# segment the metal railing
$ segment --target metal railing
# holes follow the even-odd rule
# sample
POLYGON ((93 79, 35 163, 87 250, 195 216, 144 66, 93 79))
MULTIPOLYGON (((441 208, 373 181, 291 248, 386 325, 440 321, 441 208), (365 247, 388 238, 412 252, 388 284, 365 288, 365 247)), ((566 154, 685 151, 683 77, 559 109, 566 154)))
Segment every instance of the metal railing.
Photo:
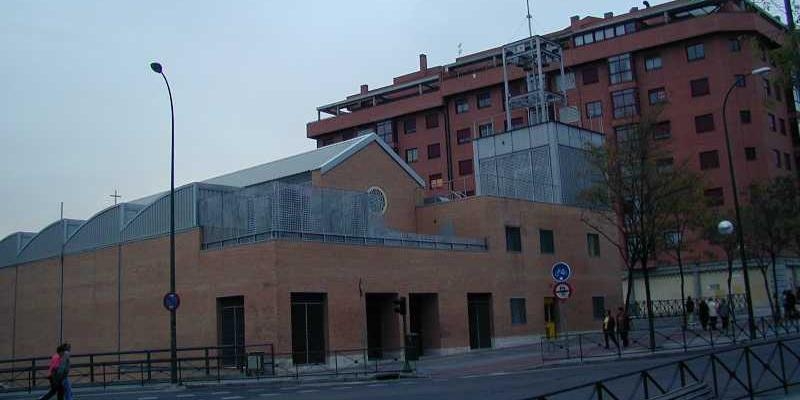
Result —
MULTIPOLYGON (((653 314, 655 318, 668 317, 677 317, 682 316, 685 303, 680 299, 664 299, 662 300, 652 300, 653 314)), ((629 304, 629 316, 636 318, 646 318, 647 312, 646 301, 634 301, 629 304)), ((746 299, 745 294, 732 294, 731 299, 733 306, 731 309, 735 312, 740 313, 746 311, 746 299)), ((694 312, 696 315, 699 310, 696 305, 694 312)))
POLYGON ((650 399, 676 393, 696 385, 707 385, 716 399, 743 399, 765 394, 787 394, 790 387, 800 384, 800 337, 774 339, 760 343, 750 343, 665 364, 577 386, 527 398, 531 400, 588 399, 650 399))
MULTIPOLYGON (((378 373, 399 372, 404 368, 403 348, 361 349, 295 353, 275 353, 273 344, 178 348, 178 383, 197 381, 211 381, 284 378, 293 379, 310 376, 374 374, 378 373)), ((136 384, 140 385, 170 382, 170 353, 169 349, 83 354, 70 355, 71 365, 69 378, 73 386, 95 385, 104 387, 121 384, 136 384)), ((47 377, 49 357, 36 357, 0 361, 0 391, 29 391, 46 388, 49 384, 47 377)))
MULTIPOLYGON (((608 337, 608 344, 605 333, 600 331, 561 335, 557 338, 542 340, 540 344, 541 357, 544 362, 571 359, 615 358, 622 358, 623 356, 640 353, 688 351, 703 348, 715 348, 749 341, 749 332, 746 326, 746 319, 731 321, 727 329, 707 330, 691 327, 683 328, 678 326, 655 329, 655 349, 650 348, 649 330, 639 329, 628 332, 627 346, 624 345, 624 338, 617 332, 608 337)), ((757 338, 761 340, 800 333, 800 320, 788 320, 776 321, 771 318, 764 317, 756 320, 755 329, 757 338)))

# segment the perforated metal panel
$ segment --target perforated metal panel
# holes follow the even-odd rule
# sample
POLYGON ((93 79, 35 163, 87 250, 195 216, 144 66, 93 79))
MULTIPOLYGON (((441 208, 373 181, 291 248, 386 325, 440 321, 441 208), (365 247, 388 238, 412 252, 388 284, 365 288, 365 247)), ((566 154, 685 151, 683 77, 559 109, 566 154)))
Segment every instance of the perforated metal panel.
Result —
MULTIPOLYGON (((170 197, 168 193, 140 211, 123 229, 122 236, 122 241, 128 241, 153 237, 169 233, 170 225, 170 197)), ((198 184, 192 184, 176 189, 175 195, 175 230, 184 230, 198 226, 196 216, 195 198, 198 184)))
POLYGON ((120 242, 121 235, 121 231, 127 221, 131 220, 138 212, 146 207, 142 205, 122 203, 102 211, 91 218, 78 228, 76 232, 71 236, 65 245, 65 253, 70 254, 116 244, 120 242))
POLYGON ((599 172, 595 169, 590 168, 588 157, 588 153, 584 150, 561 145, 559 149, 560 169, 561 167, 562 203, 572 205, 582 205, 586 203, 582 198, 582 194, 596 182, 600 180, 599 172))
POLYGON ((18 256, 17 261, 19 263, 34 261, 48 258, 60 255, 65 242, 78 228, 85 221, 64 219, 53 223, 41 231, 24 246, 18 256))
POLYGON ((0 243, 0 268, 16 264, 18 252, 37 234, 29 232, 16 232, 3 239, 0 243))

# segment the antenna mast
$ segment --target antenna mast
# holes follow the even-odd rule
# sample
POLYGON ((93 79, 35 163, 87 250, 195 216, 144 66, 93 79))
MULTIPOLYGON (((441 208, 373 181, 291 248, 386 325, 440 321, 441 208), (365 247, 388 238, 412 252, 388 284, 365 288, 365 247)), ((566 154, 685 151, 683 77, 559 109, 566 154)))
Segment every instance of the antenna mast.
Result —
POLYGON ((529 38, 533 38, 532 31, 532 16, 530 12, 530 6, 529 4, 530 0, 526 0, 527 13, 526 18, 528 19, 529 37, 529 38))

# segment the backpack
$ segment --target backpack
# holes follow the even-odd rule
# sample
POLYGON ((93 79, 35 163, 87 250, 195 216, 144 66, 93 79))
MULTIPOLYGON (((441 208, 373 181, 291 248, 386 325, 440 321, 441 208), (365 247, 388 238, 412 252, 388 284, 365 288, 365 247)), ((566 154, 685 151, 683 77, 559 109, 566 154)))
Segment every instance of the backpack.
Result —
POLYGON ((57 369, 53 373, 52 377, 52 381, 61 384, 67 377, 69 373, 70 364, 68 356, 62 356, 60 363, 57 369))

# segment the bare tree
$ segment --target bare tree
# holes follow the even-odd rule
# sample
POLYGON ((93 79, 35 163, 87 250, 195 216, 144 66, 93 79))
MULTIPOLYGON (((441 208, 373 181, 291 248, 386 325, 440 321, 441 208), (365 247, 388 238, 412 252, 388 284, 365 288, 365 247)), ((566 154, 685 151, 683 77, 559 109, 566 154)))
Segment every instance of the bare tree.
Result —
POLYGON ((766 289, 769 298, 769 287, 766 274, 767 267, 771 265, 774 288, 770 305, 774 318, 780 318, 780 305, 778 297, 777 272, 777 258, 784 254, 795 240, 798 225, 797 221, 800 210, 797 185, 795 179, 789 176, 783 176, 764 183, 752 185, 750 191, 750 204, 744 209, 747 238, 746 245, 751 255, 758 263, 763 275, 766 289))
POLYGON ((584 223, 606 239, 616 247, 626 267, 628 279, 628 289, 625 304, 629 309, 634 270, 638 269, 642 272, 645 289, 645 299, 651 348, 655 348, 655 335, 649 274, 650 262, 663 246, 665 233, 674 230, 673 210, 685 207, 683 201, 687 194, 696 191, 701 182, 696 175, 688 171, 684 163, 664 169, 665 161, 673 157, 656 139, 658 112, 642 115, 639 121, 617 130, 616 140, 606 142, 603 146, 593 150, 590 156, 592 167, 601 172, 596 181, 584 194, 588 207, 582 217, 584 223))

